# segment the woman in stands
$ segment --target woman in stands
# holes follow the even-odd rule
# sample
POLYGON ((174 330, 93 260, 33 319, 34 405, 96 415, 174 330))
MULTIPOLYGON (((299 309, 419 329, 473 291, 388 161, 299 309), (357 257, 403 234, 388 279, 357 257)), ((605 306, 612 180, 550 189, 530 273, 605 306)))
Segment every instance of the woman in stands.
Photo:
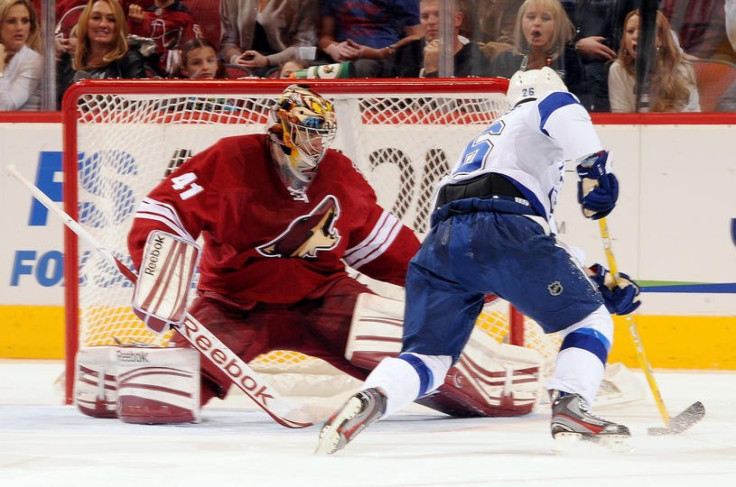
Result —
POLYGON ((40 93, 43 61, 39 51, 40 46, 39 27, 35 10, 29 0, 0 0, 0 110, 38 110, 40 106, 40 93))
POLYGON ((133 79, 146 77, 142 55, 136 50, 128 50, 126 19, 118 0, 89 0, 79 18, 76 31, 77 45, 73 56, 67 53, 62 53, 57 64, 57 78, 59 103, 66 89, 75 81, 86 78, 111 79, 133 79))
MULTIPOLYGON (((699 98, 694 70, 691 63, 685 59, 679 47, 673 38, 669 22, 661 12, 657 11, 656 20, 655 47, 648 112, 700 112, 699 98)), ((635 78, 635 66, 640 20, 639 10, 633 10, 625 17, 623 38, 617 58, 611 66, 608 77, 610 103, 612 112, 637 112, 636 96, 634 92, 635 78)))

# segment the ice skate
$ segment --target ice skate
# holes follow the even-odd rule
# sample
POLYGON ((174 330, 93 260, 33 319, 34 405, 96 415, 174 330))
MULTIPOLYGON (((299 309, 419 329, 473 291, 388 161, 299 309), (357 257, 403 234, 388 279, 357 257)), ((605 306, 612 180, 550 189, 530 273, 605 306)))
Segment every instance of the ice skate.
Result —
POLYGON ((557 390, 551 393, 552 405, 551 431, 553 438, 561 443, 567 444, 581 439, 602 444, 614 450, 624 451, 629 449, 630 431, 626 426, 609 421, 592 414, 585 400, 577 394, 567 394, 561 395, 557 390))
POLYGON ((387 399, 383 391, 377 388, 371 388, 359 392, 348 399, 341 409, 326 422, 321 431, 317 448, 315 452, 319 454, 332 454, 343 448, 358 434, 368 426, 379 419, 385 412, 387 399))

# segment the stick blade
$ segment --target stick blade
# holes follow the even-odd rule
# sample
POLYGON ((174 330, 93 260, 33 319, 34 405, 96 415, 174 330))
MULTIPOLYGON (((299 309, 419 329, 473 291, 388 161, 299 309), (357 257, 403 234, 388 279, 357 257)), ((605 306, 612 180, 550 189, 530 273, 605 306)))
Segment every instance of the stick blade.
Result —
POLYGON ((675 417, 671 418, 668 427, 654 427, 648 429, 648 434, 655 436, 658 436, 682 433, 704 418, 705 412, 705 408, 701 401, 697 401, 675 417))

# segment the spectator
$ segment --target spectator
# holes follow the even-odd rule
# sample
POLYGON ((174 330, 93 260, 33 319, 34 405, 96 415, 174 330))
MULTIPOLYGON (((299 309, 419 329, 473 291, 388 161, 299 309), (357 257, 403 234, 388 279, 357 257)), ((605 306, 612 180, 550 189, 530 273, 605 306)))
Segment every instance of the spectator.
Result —
POLYGON ((422 38, 422 30, 419 18, 419 0, 396 0, 388 1, 366 0, 351 1, 341 0, 323 0, 321 13, 322 17, 319 42, 319 48, 334 62, 352 61, 354 76, 359 78, 389 76, 393 71, 393 55, 397 49, 404 45, 422 38))
POLYGON ((246 67, 255 75, 263 77, 274 67, 278 66, 289 60, 298 59, 298 47, 316 46, 319 9, 319 0, 269 0, 265 2, 256 0, 221 0, 220 4, 222 57, 226 62, 246 67))
MULTIPOLYGON (((395 62, 396 75, 400 77, 437 77, 439 72, 440 43, 439 36, 440 17, 439 12, 440 0, 420 0, 420 22, 425 34, 423 38, 409 43, 401 47, 396 53, 395 62)), ((481 52, 478 44, 459 35, 460 29, 463 23, 464 12, 460 4, 461 0, 453 0, 455 4, 454 26, 455 40, 453 48, 454 58, 454 67, 453 74, 457 77, 480 76, 490 76, 490 64, 481 52)))
POLYGON ((75 81, 85 78, 112 78, 133 79, 146 77, 142 55, 136 50, 129 50, 125 18, 122 8, 117 0, 89 0, 81 14, 77 26, 77 45, 73 56, 67 53, 62 53, 57 64, 57 76, 59 104, 68 87, 75 81))
POLYGON ((292 75, 296 72, 307 68, 307 64, 305 62, 298 60, 289 60, 282 64, 280 68, 278 77, 283 79, 296 78, 292 75))
POLYGON ((609 112, 610 108, 608 93, 608 69, 611 63, 615 58, 620 45, 623 20, 626 14, 638 7, 641 2, 637 0, 601 0, 594 2, 583 0, 560 0, 575 28, 574 46, 580 56, 585 82, 585 88, 577 94, 584 107, 589 111, 609 112))
POLYGON ((181 4, 180 0, 156 0, 152 6, 145 8, 137 4, 131 4, 128 11, 128 28, 130 34, 144 38, 152 38, 155 42, 156 50, 148 64, 153 67, 160 76, 166 77, 175 73, 178 69, 180 64, 181 48, 186 41, 195 38, 194 21, 188 9, 181 4))
POLYGON ((0 0, 0 110, 39 110, 41 95, 40 91, 43 61, 38 51, 40 46, 39 26, 35 10, 30 0, 0 0))
POLYGON ((514 48, 499 55, 492 64, 491 71, 495 76, 510 77, 518 70, 540 69, 545 66, 550 67, 558 73, 571 92, 575 94, 583 90, 583 75, 579 57, 570 42, 574 34, 574 29, 559 0, 525 0, 518 12, 514 35, 514 48))
POLYGON ((226 79, 228 78, 224 64, 217 56, 217 52, 214 43, 204 38, 190 39, 182 46, 181 55, 181 65, 179 69, 179 77, 191 79, 226 79))
MULTIPOLYGON (((654 112, 691 112, 700 111, 699 99, 694 70, 690 62, 685 59, 670 30, 670 24, 660 10, 656 13, 655 53, 650 83, 649 104, 648 110, 654 112)), ((636 77, 635 66, 640 19, 639 10, 633 10, 625 17, 623 38, 617 58, 611 66, 608 78, 611 112, 637 112, 637 101, 634 89, 636 77)))
POLYGON ((471 0, 471 18, 475 19, 475 25, 473 31, 472 39, 482 43, 482 51, 489 60, 493 61, 500 54, 513 48, 513 35, 516 18, 523 0, 471 0))

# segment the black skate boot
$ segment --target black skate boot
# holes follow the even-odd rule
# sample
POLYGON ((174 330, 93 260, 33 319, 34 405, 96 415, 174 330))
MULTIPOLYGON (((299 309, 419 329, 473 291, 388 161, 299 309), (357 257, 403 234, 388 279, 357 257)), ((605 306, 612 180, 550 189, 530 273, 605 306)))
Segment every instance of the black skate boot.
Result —
POLYGON ((321 454, 332 454, 343 448, 358 434, 368 426, 379 419, 385 412, 387 398, 381 389, 371 388, 357 393, 347 400, 340 410, 331 417, 324 425, 321 430, 316 453, 321 454))
POLYGON ((556 391, 551 391, 552 408, 551 429, 552 436, 555 440, 572 441, 582 439, 599 443, 616 450, 627 450, 630 432, 626 426, 614 423, 592 414, 586 401, 579 394, 572 394, 556 391))

